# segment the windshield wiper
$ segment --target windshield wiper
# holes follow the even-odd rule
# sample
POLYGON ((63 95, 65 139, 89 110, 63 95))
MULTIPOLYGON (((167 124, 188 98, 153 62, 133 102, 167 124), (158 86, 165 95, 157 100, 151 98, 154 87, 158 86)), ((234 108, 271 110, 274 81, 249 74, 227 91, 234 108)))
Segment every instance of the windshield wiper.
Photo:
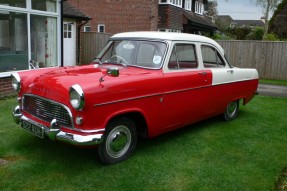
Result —
POLYGON ((113 64, 115 64, 124 66, 126 68, 128 65, 122 62, 112 61, 110 62, 113 64))

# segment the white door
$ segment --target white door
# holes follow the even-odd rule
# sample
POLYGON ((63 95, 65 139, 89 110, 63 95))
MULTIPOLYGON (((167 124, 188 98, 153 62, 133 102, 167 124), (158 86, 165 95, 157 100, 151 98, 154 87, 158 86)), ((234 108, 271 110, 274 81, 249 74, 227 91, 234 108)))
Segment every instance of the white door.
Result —
POLYGON ((64 50, 64 66, 72 66, 76 65, 76 23, 72 22, 64 22, 63 26, 64 50))

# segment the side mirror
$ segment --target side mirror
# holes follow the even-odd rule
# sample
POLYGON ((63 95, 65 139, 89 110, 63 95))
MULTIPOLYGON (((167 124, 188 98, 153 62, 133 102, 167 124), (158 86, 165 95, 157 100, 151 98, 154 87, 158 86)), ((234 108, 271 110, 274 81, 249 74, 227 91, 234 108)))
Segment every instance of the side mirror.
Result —
POLYGON ((104 81, 104 77, 106 76, 117 77, 119 76, 119 69, 114 67, 115 68, 107 68, 106 73, 106 74, 99 79, 99 82, 103 82, 104 81))
POLYGON ((107 68, 106 73, 106 75, 113 77, 118 77, 119 75, 119 69, 117 68, 107 68))

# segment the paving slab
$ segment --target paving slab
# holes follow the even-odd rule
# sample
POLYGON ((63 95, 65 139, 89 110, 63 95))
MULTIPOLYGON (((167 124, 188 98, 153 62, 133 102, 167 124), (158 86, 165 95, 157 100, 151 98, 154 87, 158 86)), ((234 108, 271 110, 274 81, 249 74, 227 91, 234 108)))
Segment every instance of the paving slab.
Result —
POLYGON ((259 84, 257 90, 259 93, 259 95, 269 96, 280 97, 287 97, 287 86, 275 85, 263 84, 259 84))

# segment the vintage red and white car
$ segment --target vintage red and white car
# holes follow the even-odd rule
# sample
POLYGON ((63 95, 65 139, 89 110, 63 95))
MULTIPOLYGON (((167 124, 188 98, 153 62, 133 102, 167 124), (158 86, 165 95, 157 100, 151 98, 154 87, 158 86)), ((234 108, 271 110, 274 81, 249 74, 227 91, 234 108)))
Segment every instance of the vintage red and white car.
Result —
POLYGON ((135 148, 138 136, 149 138, 171 131, 208 118, 222 114, 224 119, 228 121, 233 119, 238 115, 240 99, 244 105, 252 99, 256 92, 258 84, 258 72, 254 69, 242 69, 231 66, 226 59, 222 47, 215 41, 202 36, 178 33, 146 32, 131 32, 117 34, 111 37, 105 47, 96 59, 89 65, 82 66, 41 69, 19 72, 12 74, 12 86, 18 93, 19 104, 13 111, 14 120, 23 128, 41 138, 48 136, 51 140, 60 141, 81 146, 87 146, 96 145, 100 160, 106 164, 110 164, 122 161, 128 158, 135 148))

